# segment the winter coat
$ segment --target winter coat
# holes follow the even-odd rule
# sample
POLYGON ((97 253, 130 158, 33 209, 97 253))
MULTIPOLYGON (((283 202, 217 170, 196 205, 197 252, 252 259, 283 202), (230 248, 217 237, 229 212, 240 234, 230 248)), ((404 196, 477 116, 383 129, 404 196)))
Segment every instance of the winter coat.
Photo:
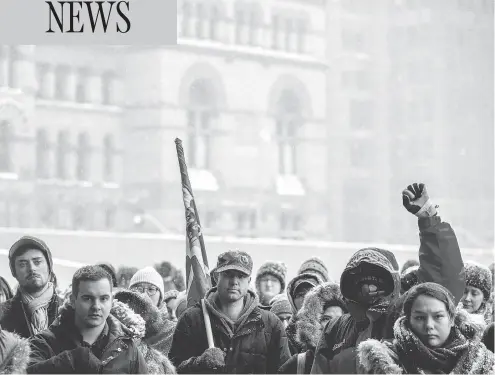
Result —
MULTIPOLYGON (((397 316, 397 303, 400 293, 400 281, 397 262, 392 252, 373 248, 360 250, 352 256, 341 277, 340 285, 349 313, 328 324, 325 329, 315 354, 315 360, 311 373, 356 373, 356 346, 361 342, 371 338, 378 339, 391 338, 391 329, 397 316), (363 262, 374 264, 383 268, 390 276, 390 281, 394 284, 392 292, 383 299, 379 309, 365 307, 350 298, 352 287, 350 271, 363 262), (371 323, 368 315, 374 315, 371 323)), ((420 242, 419 255, 420 265, 417 275, 420 282, 435 282, 444 286, 453 294, 455 303, 458 303, 464 292, 465 283, 463 263, 458 243, 454 232, 448 223, 441 222, 440 217, 436 216, 429 218, 419 218, 418 223, 420 231, 420 242)))
MULTIPOLYGON (((27 373, 74 373, 74 362, 71 351, 82 346, 82 338, 74 322, 74 311, 71 307, 67 307, 62 310, 58 319, 45 331, 34 336, 31 340, 31 347, 32 353, 27 373)), ((101 362, 101 364, 90 364, 98 368, 100 373, 117 373, 144 374, 148 372, 146 363, 129 331, 113 316, 109 315, 106 322, 108 326, 108 334, 102 352, 95 352, 91 346, 91 351, 101 362)), ((76 373, 82 370, 75 368, 76 373)))
POLYGON ((303 273, 293 278, 288 284, 286 293, 290 304, 292 309, 292 316, 290 320, 286 329, 286 333, 288 338, 289 344, 289 348, 291 355, 305 352, 308 348, 302 342, 298 341, 296 336, 297 334, 296 330, 297 318, 298 320, 297 314, 298 312, 294 302, 295 293, 294 286, 298 280, 311 278, 319 284, 323 284, 323 279, 314 274, 307 274, 303 273))
MULTIPOLYGON (((413 350, 407 350, 407 354, 400 350, 397 342, 400 338, 399 327, 407 317, 403 317, 395 323, 395 339, 380 341, 372 339, 360 343, 357 350, 358 362, 358 373, 371 374, 393 374, 416 373, 444 373, 438 368, 422 368, 428 363, 428 359, 419 355, 413 350), (412 364, 414 369, 408 372, 406 363, 412 364)), ((457 356, 457 360, 451 366, 452 370, 448 373, 457 374, 483 374, 494 373, 495 356, 479 341, 479 331, 469 315, 460 310, 455 317, 453 331, 450 337, 457 337, 460 345, 445 351, 452 357, 457 356)), ((406 329, 409 335, 415 335, 410 329, 406 329)))
MULTIPOLYGON (((304 299, 303 305, 297 314, 296 333, 296 338, 298 345, 308 349, 302 353, 306 356, 304 373, 309 374, 313 363, 314 353, 320 339, 322 331, 324 327, 321 323, 322 317, 327 307, 332 306, 340 306, 345 314, 347 310, 340 291, 339 284, 329 282, 317 286, 308 292, 304 299)), ((298 354, 294 354, 279 370, 278 373, 285 374, 293 374, 297 373, 297 362, 298 354)))
MULTIPOLYGON (((5 330, 16 333, 22 337, 27 338, 31 338, 31 329, 25 311, 27 311, 21 299, 20 291, 19 289, 13 298, 0 304, 0 326, 5 330)), ((58 314, 59 307, 63 302, 55 292, 48 306, 48 325, 52 324, 55 320, 58 314)))
MULTIPOLYGON (((260 309, 257 295, 253 291, 249 290, 245 298, 245 306, 233 328, 218 307, 218 296, 216 288, 212 288, 206 295, 205 303, 209 313, 215 347, 219 348, 226 353, 224 373, 276 373, 279 368, 289 357, 287 339, 282 323, 276 315, 270 312, 260 309)), ((179 321, 176 328, 169 357, 179 373, 204 373, 205 369, 197 368, 194 360, 208 348, 203 312, 199 303, 184 312, 179 321)))
POLYGON ((4 330, 0 330, 0 374, 25 374, 30 354, 30 348, 28 339, 20 337, 19 335, 4 330))

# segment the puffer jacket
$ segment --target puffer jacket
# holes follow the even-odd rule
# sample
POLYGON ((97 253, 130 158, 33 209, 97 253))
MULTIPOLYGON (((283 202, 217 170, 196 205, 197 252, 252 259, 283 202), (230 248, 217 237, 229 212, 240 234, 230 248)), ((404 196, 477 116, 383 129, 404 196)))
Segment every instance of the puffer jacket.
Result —
MULTIPOLYGON (((23 305, 19 289, 13 298, 0 304, 0 326, 5 330, 15 333, 24 338, 31 338, 31 334, 30 325, 24 312, 28 310, 23 305)), ((52 298, 49 303, 47 310, 48 314, 48 323, 49 325, 53 323, 57 317, 59 307, 62 303, 62 301, 58 295, 54 293, 52 298)))
POLYGON ((308 348, 302 342, 298 340, 296 336, 297 332, 296 326, 298 317, 297 314, 298 312, 294 302, 295 292, 294 287, 297 281, 304 279, 311 279, 319 285, 323 283, 323 279, 314 274, 303 273, 293 278, 288 284, 286 292, 290 304, 292 309, 292 316, 290 320, 286 329, 286 333, 288 338, 289 344, 289 348, 291 355, 305 352, 308 348))
MULTIPOLYGON (((356 373, 356 346, 361 342, 371 338, 378 339, 392 338, 392 328, 397 316, 397 300, 399 299, 401 286, 398 265, 394 255, 389 251, 375 248, 361 249, 353 255, 342 274, 340 283, 342 294, 348 308, 349 312, 326 326, 315 354, 315 358, 311 373, 356 373), (385 270, 390 277, 388 282, 393 283, 393 291, 381 300, 389 306, 388 310, 377 313, 376 310, 360 304, 351 298, 353 285, 350 272, 363 262, 378 266, 385 270), (370 321, 371 314, 374 318, 370 321)), ((419 255, 420 266, 417 273, 419 282, 435 282, 447 288, 453 295, 457 304, 464 293, 465 282, 463 262, 456 236, 450 225, 442 221, 438 215, 430 218, 419 218, 418 223, 420 234, 420 242, 419 255)))
MULTIPOLYGON (((220 311, 217 290, 214 286, 205 296, 205 304, 209 313, 215 347, 219 348, 226 353, 224 373, 276 373, 278 369, 289 357, 287 338, 282 323, 274 313, 260 309, 257 295, 253 291, 249 290, 245 298, 245 306, 239 318, 233 326, 228 322, 228 318, 220 311)), ((185 311, 179 320, 174 335, 169 358, 176 367, 178 373, 204 373, 206 369, 196 368, 195 359, 202 354, 208 347, 205 325, 201 304, 197 304, 185 311)))
MULTIPOLYGON (((305 354, 305 368, 304 373, 309 374, 314 360, 314 353, 320 339, 322 331, 324 327, 321 322, 325 309, 331 306, 338 306, 342 308, 344 314, 348 311, 343 300, 338 283, 328 282, 317 286, 308 292, 304 299, 303 305, 297 314, 296 333, 296 339, 299 345, 306 348, 305 354)), ((298 363, 298 354, 294 354, 279 370, 278 373, 285 374, 293 374, 297 373, 298 363)))
MULTIPOLYGON (((451 374, 493 374, 495 371, 494 362, 494 355, 480 341, 479 328, 478 323, 472 320, 472 316, 463 310, 458 308, 454 321, 454 326, 468 342, 467 346, 459 356, 451 374)), ((359 344, 357 351, 358 363, 358 373, 369 374, 400 374, 411 373, 406 370, 404 363, 404 359, 397 348, 395 340, 390 340, 379 341, 374 339, 370 339, 359 344)), ((408 362, 414 362, 416 367, 421 368, 421 364, 425 362, 420 358, 414 359, 408 358, 408 362)), ((423 372, 431 373, 439 369, 422 369, 423 372)))
MULTIPOLYGON (((81 346, 80 334, 74 323, 74 308, 65 305, 57 319, 46 331, 34 336, 31 340, 31 356, 28 368, 28 373, 73 373, 74 369, 71 360, 70 351, 81 346)), ((130 332, 113 316, 109 315, 106 322, 108 326, 108 343, 98 358, 102 365, 98 365, 100 373, 115 373, 144 374, 148 372, 146 363, 135 342, 130 332)))
POLYGON ((28 339, 23 338, 18 335, 4 330, 0 330, 0 374, 25 374, 26 372, 30 354, 30 348, 28 339))

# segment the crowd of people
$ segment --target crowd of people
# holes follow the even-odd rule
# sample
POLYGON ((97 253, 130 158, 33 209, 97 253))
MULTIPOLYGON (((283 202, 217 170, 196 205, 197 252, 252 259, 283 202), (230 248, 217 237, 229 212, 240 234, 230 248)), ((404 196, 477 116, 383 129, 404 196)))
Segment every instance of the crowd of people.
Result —
POLYGON ((168 264, 116 271, 112 264, 104 263, 84 266, 74 273, 70 287, 63 292, 58 289, 50 248, 41 238, 23 236, 11 246, 8 256, 11 272, 18 284, 14 289, 0 276, 0 373, 115 373, 156 374, 197 373, 279 373, 284 374, 363 373, 372 374, 463 373, 486 374, 495 372, 494 347, 494 264, 487 266, 463 258, 453 228, 441 219, 424 184, 412 184, 401 193, 404 209, 417 218, 420 239, 418 257, 407 261, 400 267, 393 253, 385 249, 367 248, 357 250, 350 258, 341 275, 330 275, 323 259, 312 257, 302 263, 295 277, 287 281, 287 269, 282 261, 266 261, 254 274, 252 259, 247 249, 234 249, 220 255, 211 274, 212 287, 196 305, 187 307, 186 290, 168 264))

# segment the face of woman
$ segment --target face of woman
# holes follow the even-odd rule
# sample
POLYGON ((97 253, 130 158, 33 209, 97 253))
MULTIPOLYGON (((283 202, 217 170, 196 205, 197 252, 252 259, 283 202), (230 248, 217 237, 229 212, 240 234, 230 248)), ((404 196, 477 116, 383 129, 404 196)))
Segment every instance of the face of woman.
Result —
POLYGON ((462 297, 461 301, 465 310, 470 313, 476 313, 480 307, 483 301, 483 294, 481 290, 475 287, 470 286, 466 286, 463 297, 462 297))
POLYGON ((435 298, 425 295, 419 295, 412 305, 411 314, 409 321, 412 331, 416 334, 425 345, 431 348, 441 347, 445 343, 449 336, 453 325, 453 321, 449 315, 445 303, 435 298))

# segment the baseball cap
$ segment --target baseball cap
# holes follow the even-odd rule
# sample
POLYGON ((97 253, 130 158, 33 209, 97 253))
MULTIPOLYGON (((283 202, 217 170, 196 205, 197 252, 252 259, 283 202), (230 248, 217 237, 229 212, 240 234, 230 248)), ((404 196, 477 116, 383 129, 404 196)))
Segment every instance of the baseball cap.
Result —
POLYGON ((248 253, 237 250, 232 250, 221 254, 218 258, 217 262, 217 266, 214 270, 215 274, 229 270, 237 270, 251 276, 253 265, 252 259, 248 253))

